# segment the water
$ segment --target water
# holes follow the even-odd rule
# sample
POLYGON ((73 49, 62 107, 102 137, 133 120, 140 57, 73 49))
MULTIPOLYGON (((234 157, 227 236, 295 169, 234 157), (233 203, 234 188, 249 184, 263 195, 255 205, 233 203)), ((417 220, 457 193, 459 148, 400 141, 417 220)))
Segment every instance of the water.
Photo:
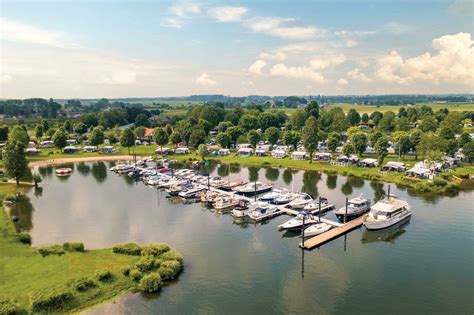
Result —
MULTIPOLYGON (((31 231, 34 245, 80 240, 89 248, 101 248, 132 240, 140 243, 166 242, 183 254, 186 268, 177 281, 155 295, 127 294, 112 303, 104 304, 89 312, 93 314, 111 313, 134 314, 203 314, 348 313, 473 313, 473 192, 462 192, 455 197, 436 196, 427 198, 406 190, 392 186, 392 191, 412 205, 413 215, 410 221, 383 231, 369 232, 361 228, 330 242, 319 249, 305 252, 298 248, 299 235, 279 232, 277 226, 287 220, 289 216, 280 216, 262 224, 236 224, 229 215, 203 209, 199 203, 183 205, 169 200, 165 193, 109 172, 110 163, 77 163, 70 177, 56 177, 51 167, 39 169, 44 179, 41 192, 30 191, 25 199, 11 210, 20 217, 19 227, 31 231)), ((345 196, 355 196, 362 193, 373 200, 378 199, 387 191, 387 185, 362 180, 358 178, 326 175, 321 173, 262 168, 240 168, 234 166, 230 171, 233 180, 249 177, 253 180, 274 181, 275 185, 322 195, 338 206, 343 206, 345 196)), ((225 176, 230 172, 227 167, 219 167, 212 172, 225 176)), ((326 218, 335 219, 334 214, 327 214, 326 218)))

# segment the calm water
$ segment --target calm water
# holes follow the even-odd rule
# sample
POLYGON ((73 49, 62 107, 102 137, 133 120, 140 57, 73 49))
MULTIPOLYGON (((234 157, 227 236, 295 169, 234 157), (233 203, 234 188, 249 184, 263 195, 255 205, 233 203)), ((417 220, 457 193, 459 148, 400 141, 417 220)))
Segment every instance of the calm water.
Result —
MULTIPOLYGON (((140 243, 166 242, 182 253, 185 259, 185 270, 177 282, 165 287, 159 295, 128 294, 89 312, 95 314, 111 313, 118 314, 236 314, 302 313, 306 314, 327 313, 432 313, 473 314, 473 237, 473 192, 461 193, 455 197, 438 197, 424 198, 401 188, 391 187, 398 196, 409 201, 413 208, 413 216, 409 222, 381 232, 369 232, 362 228, 329 243, 318 249, 304 252, 296 246, 300 241, 298 235, 279 232, 276 227, 290 217, 281 216, 261 224, 236 224, 229 215, 203 209, 199 203, 185 205, 167 198, 165 193, 109 172, 110 163, 76 163, 72 176, 57 178, 50 167, 39 169, 44 178, 42 192, 31 191, 26 199, 12 210, 20 217, 21 228, 30 230, 35 245, 80 240, 89 248, 101 248, 132 240, 140 243)), ((277 185, 322 195, 338 206, 343 206, 345 196, 355 196, 362 193, 373 200, 381 197, 388 186, 355 178, 281 169, 243 168, 234 167, 231 172, 232 179, 245 178, 273 181, 277 185)), ((230 171, 226 167, 218 167, 212 171, 224 176, 230 171)), ((331 213, 326 218, 335 218, 331 213)))

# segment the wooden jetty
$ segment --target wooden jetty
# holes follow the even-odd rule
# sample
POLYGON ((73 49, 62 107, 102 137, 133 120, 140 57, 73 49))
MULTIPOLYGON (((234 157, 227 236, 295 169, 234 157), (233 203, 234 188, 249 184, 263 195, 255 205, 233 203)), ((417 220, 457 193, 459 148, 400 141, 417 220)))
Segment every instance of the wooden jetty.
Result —
POLYGON ((353 230, 359 227, 363 224, 363 216, 355 219, 345 224, 341 224, 341 225, 330 230, 324 233, 304 241, 304 242, 300 243, 300 247, 307 249, 312 249, 320 246, 353 230))

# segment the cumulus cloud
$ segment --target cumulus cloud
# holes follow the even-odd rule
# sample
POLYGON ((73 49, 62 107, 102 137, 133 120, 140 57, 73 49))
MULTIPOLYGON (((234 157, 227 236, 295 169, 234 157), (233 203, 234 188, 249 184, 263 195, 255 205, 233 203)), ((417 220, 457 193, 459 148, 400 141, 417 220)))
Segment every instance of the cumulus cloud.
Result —
POLYGON ((296 20, 292 18, 270 17, 261 17, 259 18, 254 18, 246 21, 245 26, 254 32, 267 34, 276 37, 287 39, 304 39, 311 38, 319 34, 325 33, 324 31, 313 26, 299 24, 296 20))
POLYGON ((175 18, 167 18, 163 20, 162 20, 160 24, 160 25, 164 27, 175 28, 181 28, 183 24, 183 22, 182 21, 175 18))
POLYGON ((329 67, 338 65, 343 63, 346 61, 346 57, 341 54, 337 54, 339 55, 332 55, 321 57, 315 58, 311 60, 310 61, 310 67, 316 70, 321 70, 329 67))
POLYGON ((286 59, 287 57, 287 56, 284 52, 278 51, 272 54, 273 53, 270 53, 262 52, 259 56, 259 58, 267 60, 277 60, 282 61, 286 59))
POLYGON ((195 79, 196 84, 204 86, 213 86, 217 84, 217 83, 215 80, 211 79, 208 73, 204 72, 195 79))
POLYGON ((249 67, 248 71, 251 73, 256 74, 260 74, 262 73, 262 69, 267 65, 267 62, 261 59, 260 59, 256 61, 249 67))
POLYGON ((348 76, 353 79, 356 80, 368 83, 373 81, 372 80, 372 79, 362 72, 357 68, 355 68, 347 73, 348 76))
POLYGON ((405 85, 417 82, 426 82, 438 84, 443 83, 448 83, 465 85, 474 88, 474 52, 473 41, 470 33, 461 33, 453 35, 448 35, 437 38, 432 41, 432 46, 436 51, 433 55, 427 52, 418 56, 406 59, 402 58, 397 51, 393 51, 388 55, 377 58, 375 74, 378 79, 388 83, 395 83, 405 85))
POLYGON ((325 81, 323 75, 315 71, 309 67, 302 66, 298 67, 287 66, 281 63, 273 66, 270 70, 270 74, 273 76, 278 76, 287 78, 291 78, 309 80, 319 83, 324 83, 325 81))
POLYGON ((174 5, 169 8, 170 12, 177 16, 182 18, 187 17, 191 15, 199 14, 201 11, 201 7, 199 4, 195 3, 180 3, 175 5, 174 5))
POLYGON ((348 81, 346 79, 342 78, 341 78, 337 80, 337 84, 344 86, 348 84, 348 81))
POLYGON ((4 18, 0 18, 0 35, 1 39, 7 41, 41 45, 49 46, 59 48, 73 48, 79 46, 66 36, 66 34, 60 31, 52 30, 41 28, 4 18))
POLYGON ((217 7, 210 10, 210 14, 217 20, 220 22, 233 22, 240 21, 244 15, 248 12, 248 8, 244 7, 222 6, 221 7, 217 7))

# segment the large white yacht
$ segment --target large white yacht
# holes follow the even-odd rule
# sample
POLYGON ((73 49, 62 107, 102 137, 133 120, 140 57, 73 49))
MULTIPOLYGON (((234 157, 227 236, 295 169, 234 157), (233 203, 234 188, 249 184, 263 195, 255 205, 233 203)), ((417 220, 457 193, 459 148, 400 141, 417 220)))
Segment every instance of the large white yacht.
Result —
POLYGON ((398 198, 390 194, 389 197, 379 201, 373 205, 368 215, 364 218, 363 222, 366 228, 370 230, 374 230, 383 229, 393 225, 411 216, 411 207, 406 201, 398 199, 398 198))

